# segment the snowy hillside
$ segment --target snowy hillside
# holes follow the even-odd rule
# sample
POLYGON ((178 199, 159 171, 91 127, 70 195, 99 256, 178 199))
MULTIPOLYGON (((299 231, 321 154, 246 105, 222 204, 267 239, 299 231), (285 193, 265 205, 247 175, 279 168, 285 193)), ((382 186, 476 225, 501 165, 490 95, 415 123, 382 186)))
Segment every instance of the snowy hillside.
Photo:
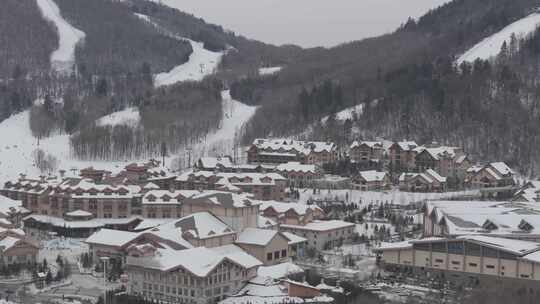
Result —
POLYGON ((61 15, 60 10, 53 0, 37 0, 37 3, 45 19, 53 23, 57 29, 59 37, 59 46, 51 55, 51 64, 53 68, 59 72, 68 73, 71 71, 75 58, 75 48, 78 43, 85 38, 85 33, 75 28, 64 19, 61 15))
POLYGON ((470 49, 458 58, 457 63, 458 65, 465 61, 472 62, 478 58, 486 60, 491 58, 499 54, 502 45, 505 41, 509 43, 512 34, 515 34, 518 39, 532 33, 540 24, 540 13, 534 13, 507 26, 500 31, 484 39, 470 49))
MULTIPOLYGON (((206 76, 214 73, 220 62, 224 52, 214 52, 204 49, 203 44, 192 40, 169 33, 168 35, 178 40, 182 40, 189 41, 192 47, 193 51, 189 58, 189 61, 175 67, 168 72, 156 74, 154 80, 156 87, 171 85, 175 83, 186 81, 200 81, 206 76)), ((134 14, 138 17, 163 31, 167 32, 157 24, 151 20, 149 16, 141 14, 134 14)))
POLYGON ((277 73, 281 71, 282 69, 283 68, 278 66, 276 67, 269 67, 259 68, 258 73, 259 71, 259 75, 263 76, 268 75, 272 75, 277 73))
MULTIPOLYGON (((33 154, 36 149, 40 149, 58 160, 58 169, 64 169, 69 174, 73 174, 70 169, 80 169, 91 166, 116 172, 120 170, 129 163, 135 161, 146 161, 144 160, 128 160, 115 162, 95 161, 80 161, 72 158, 70 153, 69 136, 65 134, 59 134, 40 140, 38 145, 38 140, 32 136, 29 126, 29 110, 11 116, 0 124, 0 129, 4 135, 0 151, 0 184, 10 179, 17 178, 20 172, 34 177, 41 174, 35 164, 33 154)), ((238 140, 242 131, 242 127, 255 113, 256 107, 248 106, 232 99, 228 91, 222 91, 224 116, 219 129, 208 134, 206 138, 192 148, 193 158, 205 155, 216 155, 231 154, 234 147, 235 139, 238 140)), ((139 118, 139 112, 134 108, 130 108, 105 116, 96 122, 101 125, 116 125, 136 122, 139 118)), ((177 155, 171 155, 171 159, 177 155)))

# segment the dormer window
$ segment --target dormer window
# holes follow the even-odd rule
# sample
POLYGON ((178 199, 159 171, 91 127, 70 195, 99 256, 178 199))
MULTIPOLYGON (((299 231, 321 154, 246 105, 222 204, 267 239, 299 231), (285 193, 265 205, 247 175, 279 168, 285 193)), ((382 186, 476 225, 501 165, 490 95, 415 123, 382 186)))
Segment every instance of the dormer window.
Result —
POLYGON ((524 220, 521 220, 520 225, 519 223, 518 228, 524 231, 529 232, 533 230, 534 228, 531 224, 524 220))
POLYGON ((156 198, 154 195, 148 195, 147 198, 148 201, 153 202, 157 199, 156 198))
POLYGON ((497 230, 498 228, 498 226, 496 224, 489 220, 485 220, 487 221, 484 223, 482 227, 487 230, 491 231, 493 230, 497 230))
POLYGON ((164 195, 160 198, 165 202, 169 202, 171 198, 169 195, 164 195))

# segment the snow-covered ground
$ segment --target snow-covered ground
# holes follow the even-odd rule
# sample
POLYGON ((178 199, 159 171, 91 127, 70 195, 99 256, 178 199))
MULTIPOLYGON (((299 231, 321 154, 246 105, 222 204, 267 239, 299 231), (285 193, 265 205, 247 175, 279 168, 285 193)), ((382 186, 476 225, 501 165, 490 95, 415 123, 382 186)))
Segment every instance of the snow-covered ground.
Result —
POLYGON ((383 191, 379 192, 373 191, 347 190, 321 190, 321 194, 313 194, 312 189, 300 189, 300 197, 299 202, 306 203, 310 198, 315 199, 337 199, 349 202, 357 203, 361 206, 365 206, 370 204, 375 204, 377 205, 383 203, 406 205, 410 203, 420 202, 427 199, 447 199, 459 196, 468 195, 475 195, 480 193, 476 190, 452 192, 434 193, 404 192, 395 189, 388 191, 383 191))
POLYGON ((85 38, 85 33, 74 27, 65 20, 62 16, 59 8, 53 0, 37 0, 37 3, 45 19, 52 22, 57 28, 59 39, 59 46, 51 55, 51 64, 53 68, 59 72, 68 73, 71 71, 75 56, 75 48, 78 43, 85 38))
POLYGON ((139 110, 135 107, 131 107, 117 112, 112 113, 97 120, 96 124, 100 126, 111 126, 122 125, 135 126, 139 123, 140 119, 139 110))
MULTIPOLYGON (((169 71, 157 74, 154 77, 154 83, 156 87, 171 85, 179 82, 188 81, 201 81, 204 77, 214 73, 217 69, 223 55, 223 52, 214 52, 207 50, 203 47, 203 43, 195 41, 169 33, 168 35, 178 40, 187 41, 191 44, 193 51, 189 58, 189 61, 175 67, 169 71)), ((149 16, 141 14, 134 14, 138 17, 156 27, 162 29, 159 25, 152 21, 149 16)))
POLYGON ((478 58, 486 60, 491 58, 499 54, 501 49, 502 44, 506 41, 508 45, 512 34, 515 34, 518 39, 523 37, 535 31, 540 24, 540 13, 534 13, 507 26, 500 31, 490 36, 485 38, 470 49, 458 58, 457 63, 458 65, 465 61, 472 62, 478 58))
POLYGON ((263 76, 276 74, 282 70, 282 67, 278 66, 276 67, 267 67, 259 68, 258 73, 259 71, 259 75, 263 76))

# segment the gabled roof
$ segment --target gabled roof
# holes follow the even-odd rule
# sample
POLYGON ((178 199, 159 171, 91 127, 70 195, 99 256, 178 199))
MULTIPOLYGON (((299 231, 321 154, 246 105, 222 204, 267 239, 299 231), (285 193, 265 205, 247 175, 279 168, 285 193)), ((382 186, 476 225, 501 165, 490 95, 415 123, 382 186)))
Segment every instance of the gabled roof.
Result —
POLYGON ((387 174, 386 172, 379 172, 374 170, 371 170, 367 171, 363 171, 359 172, 359 177, 363 179, 367 182, 379 182, 383 181, 387 174))
MULTIPOLYGON (((268 245, 274 238, 280 234, 278 231, 274 230, 263 229, 251 228, 245 228, 237 237, 236 243, 253 245, 264 246, 268 245)), ((283 237, 289 241, 284 235, 283 237)))

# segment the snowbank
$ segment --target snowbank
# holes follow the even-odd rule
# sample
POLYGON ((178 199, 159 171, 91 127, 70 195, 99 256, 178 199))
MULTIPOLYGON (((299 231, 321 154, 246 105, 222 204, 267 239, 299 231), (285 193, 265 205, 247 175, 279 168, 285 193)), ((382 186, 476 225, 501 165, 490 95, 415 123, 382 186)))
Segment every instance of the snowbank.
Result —
POLYGON ((459 65, 465 61, 472 62, 478 58, 485 60, 489 59, 499 54, 502 44, 506 41, 508 45, 512 34, 515 34, 518 39, 522 38, 531 33, 540 25, 540 13, 534 13, 507 26, 500 31, 482 40, 458 58, 457 63, 459 65))
MULTIPOLYGON (((353 106, 336 113, 335 114, 335 118, 340 121, 344 121, 348 119, 353 119, 353 113, 355 113, 359 116, 363 113, 364 105, 365 104, 358 104, 360 105, 353 106)), ((324 123, 328 120, 329 116, 328 116, 321 118, 321 122, 324 123)))
POLYGON ((70 73, 75 59, 75 48, 78 43, 85 38, 85 33, 74 27, 65 20, 61 15, 60 10, 53 0, 37 0, 37 3, 45 19, 54 23, 57 29, 59 38, 59 47, 51 54, 51 64, 53 68, 59 72, 66 73, 70 73))

